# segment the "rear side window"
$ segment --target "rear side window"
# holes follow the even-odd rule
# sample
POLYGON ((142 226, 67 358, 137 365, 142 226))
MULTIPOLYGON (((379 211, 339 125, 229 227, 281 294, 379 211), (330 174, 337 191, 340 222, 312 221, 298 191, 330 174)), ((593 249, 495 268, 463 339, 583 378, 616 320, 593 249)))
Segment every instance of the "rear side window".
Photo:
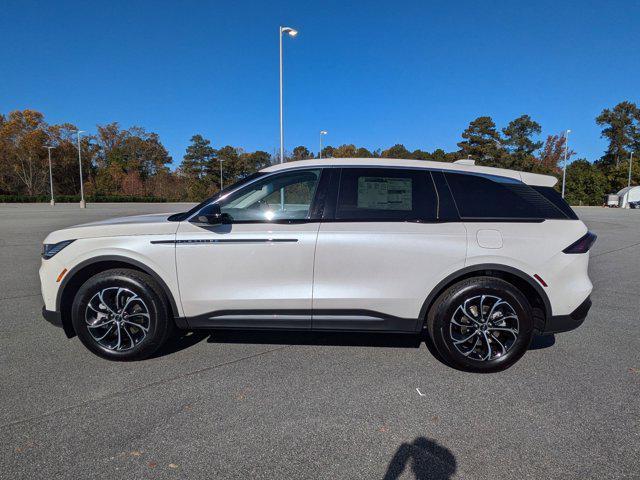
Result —
POLYGON ((496 176, 461 173, 446 172, 445 175, 460 215, 464 219, 489 219, 517 221, 531 221, 549 219, 565 219, 569 218, 565 213, 551 202, 543 195, 524 183, 514 179, 496 176))
POLYGON ((335 218, 340 220, 363 221, 432 221, 436 220, 437 200, 432 180, 428 172, 423 170, 368 168, 364 169, 356 168, 346 168, 342 170, 335 218))

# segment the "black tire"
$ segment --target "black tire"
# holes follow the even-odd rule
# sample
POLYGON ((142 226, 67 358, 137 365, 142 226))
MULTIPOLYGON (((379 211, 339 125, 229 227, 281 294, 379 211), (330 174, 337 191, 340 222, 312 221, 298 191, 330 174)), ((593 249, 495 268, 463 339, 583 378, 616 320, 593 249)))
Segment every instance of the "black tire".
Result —
POLYGON ((120 361, 129 361, 145 359, 152 355, 169 340, 175 331, 175 327, 165 295, 161 288, 152 277, 136 270, 124 269, 112 269, 100 273, 87 280, 76 293, 72 307, 72 323, 76 333, 82 342, 91 352, 106 359, 120 361), (127 300, 131 300, 121 315, 116 315, 118 302, 121 308, 127 300), (97 340, 104 332, 106 338, 97 340), (90 327, 88 322, 98 326, 90 327), (108 308, 107 303, 114 309, 108 308))
POLYGON ((433 344, 443 360, 452 367, 464 371, 486 373, 501 371, 507 369, 520 359, 528 349, 533 333, 533 319, 531 306, 525 297, 516 287, 504 280, 492 277, 473 277, 459 282, 446 289, 436 300, 427 315, 427 329, 433 344), (494 303, 498 304, 490 320, 488 317, 494 303), (484 313, 480 313, 480 304, 484 313))

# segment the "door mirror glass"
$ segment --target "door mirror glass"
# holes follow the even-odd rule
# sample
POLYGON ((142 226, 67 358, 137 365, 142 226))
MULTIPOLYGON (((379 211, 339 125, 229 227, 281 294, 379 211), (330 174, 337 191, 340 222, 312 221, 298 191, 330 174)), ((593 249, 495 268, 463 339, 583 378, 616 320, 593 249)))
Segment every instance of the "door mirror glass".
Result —
POLYGON ((209 204, 201 210, 195 218, 198 223, 202 223, 212 225, 217 225, 227 223, 228 215, 222 213, 218 204, 209 204))

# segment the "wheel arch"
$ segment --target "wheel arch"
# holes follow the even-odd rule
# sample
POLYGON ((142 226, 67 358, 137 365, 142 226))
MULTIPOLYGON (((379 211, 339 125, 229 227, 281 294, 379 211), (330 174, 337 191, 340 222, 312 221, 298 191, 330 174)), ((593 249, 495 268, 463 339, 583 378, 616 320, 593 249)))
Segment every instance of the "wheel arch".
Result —
POLYGON ((57 293, 56 300, 56 311, 60 312, 64 333, 70 338, 76 335, 71 322, 71 307, 76 293, 83 283, 92 276, 103 271, 115 268, 126 268, 136 270, 152 277, 161 287, 168 301, 173 318, 179 322, 180 316, 176 301, 169 287, 159 274, 141 262, 130 258, 114 255, 103 255, 86 260, 73 267, 63 279, 57 293))
POLYGON ((534 325, 535 330, 539 332, 544 331, 546 322, 552 315, 551 304, 547 294, 540 285, 536 283, 534 278, 516 268, 499 264, 479 264, 466 267, 447 276, 429 293, 420 311, 419 329, 423 330, 426 325, 427 314, 435 301, 445 290, 458 281, 475 276, 485 276, 499 278, 510 283, 520 290, 531 303, 533 309, 534 325))

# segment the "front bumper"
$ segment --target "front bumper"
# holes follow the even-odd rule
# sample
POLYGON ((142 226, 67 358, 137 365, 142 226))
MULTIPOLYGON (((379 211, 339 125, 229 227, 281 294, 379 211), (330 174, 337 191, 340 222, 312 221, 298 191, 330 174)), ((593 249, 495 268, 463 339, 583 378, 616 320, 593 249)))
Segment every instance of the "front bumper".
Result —
POLYGON ((62 316, 60 312, 56 311, 47 310, 45 305, 42 309, 42 314, 45 320, 55 326, 62 328, 67 338, 72 338, 76 335, 74 330, 70 323, 63 321, 62 316))
POLYGON ((42 308, 42 315, 46 321, 57 327, 63 327, 63 324, 60 312, 47 310, 44 305, 42 308))
POLYGON ((565 332, 578 328, 584 321, 592 305, 591 297, 587 297, 582 304, 579 305, 573 312, 568 315, 553 316, 547 319, 547 320, 543 334, 549 334, 565 332))

